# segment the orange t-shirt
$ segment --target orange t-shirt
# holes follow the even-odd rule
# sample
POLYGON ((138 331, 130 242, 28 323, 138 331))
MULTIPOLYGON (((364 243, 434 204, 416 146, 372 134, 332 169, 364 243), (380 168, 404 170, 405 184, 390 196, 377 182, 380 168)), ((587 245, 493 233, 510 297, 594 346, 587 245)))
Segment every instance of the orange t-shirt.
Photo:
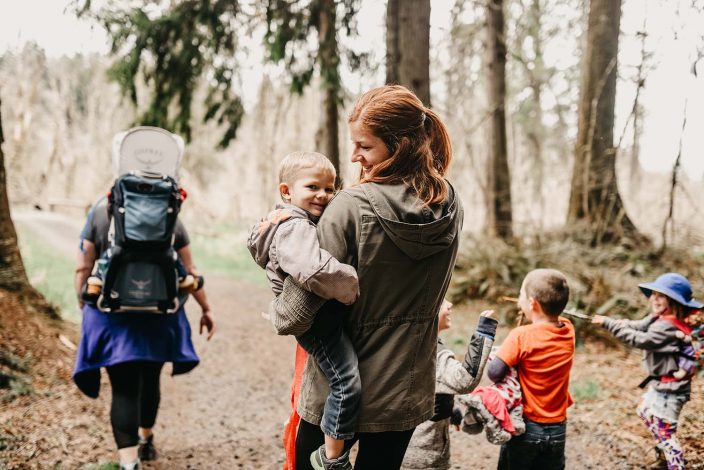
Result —
POLYGON ((560 317, 563 326, 557 326, 547 323, 539 323, 520 326, 511 331, 496 355, 510 367, 517 366, 519 379, 523 396, 524 416, 533 421, 541 423, 558 423, 566 420, 566 410, 573 402, 568 388, 575 347, 575 329, 569 320, 560 317))

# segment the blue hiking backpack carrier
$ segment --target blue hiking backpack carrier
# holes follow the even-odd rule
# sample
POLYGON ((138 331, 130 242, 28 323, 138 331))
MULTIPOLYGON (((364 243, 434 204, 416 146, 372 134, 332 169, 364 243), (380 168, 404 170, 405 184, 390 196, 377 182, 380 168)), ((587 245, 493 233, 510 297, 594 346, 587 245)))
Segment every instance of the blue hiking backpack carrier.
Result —
POLYGON ((182 196, 177 181, 170 176, 142 171, 133 171, 117 178, 108 196, 108 214, 110 222, 109 237, 109 246, 103 258, 102 278, 103 282, 102 290, 97 302, 97 308, 106 312, 144 311, 148 312, 175 313, 180 305, 176 264, 177 255, 173 247, 175 226, 182 201, 182 196))

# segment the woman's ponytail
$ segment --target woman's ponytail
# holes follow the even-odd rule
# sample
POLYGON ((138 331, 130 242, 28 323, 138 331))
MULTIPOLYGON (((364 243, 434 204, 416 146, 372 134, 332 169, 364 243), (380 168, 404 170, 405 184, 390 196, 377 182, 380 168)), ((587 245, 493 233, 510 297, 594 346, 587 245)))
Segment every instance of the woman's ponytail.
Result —
POLYGON ((425 129, 429 139, 430 147, 432 153, 433 165, 437 170, 441 176, 445 175, 452 159, 452 144, 446 127, 437 114, 432 109, 425 108, 425 129))
POLYGON ((437 114, 432 110, 426 108, 416 95, 401 85, 387 85, 370 90, 358 99, 349 116, 349 123, 359 121, 376 136, 383 141, 391 154, 390 158, 374 166, 370 172, 363 172, 359 181, 386 184, 404 182, 413 188, 424 205, 439 204, 447 199, 448 185, 443 178, 452 160, 452 147, 447 129, 437 114))

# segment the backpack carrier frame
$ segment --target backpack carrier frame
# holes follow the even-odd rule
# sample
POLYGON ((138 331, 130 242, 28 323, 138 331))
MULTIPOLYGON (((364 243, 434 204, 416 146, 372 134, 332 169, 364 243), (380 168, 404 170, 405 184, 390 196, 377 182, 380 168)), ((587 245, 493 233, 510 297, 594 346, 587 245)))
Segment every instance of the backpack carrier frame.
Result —
POLYGON ((109 221, 108 246, 96 262, 93 272, 84 289, 86 302, 94 303, 100 311, 113 313, 132 312, 176 313, 187 296, 179 297, 179 278, 177 272, 177 254, 173 248, 177 218, 185 193, 181 192, 177 182, 177 175, 184 149, 184 142, 179 136, 158 127, 140 126, 116 134, 113 140, 112 157, 113 169, 117 177, 108 196, 107 213, 109 221))

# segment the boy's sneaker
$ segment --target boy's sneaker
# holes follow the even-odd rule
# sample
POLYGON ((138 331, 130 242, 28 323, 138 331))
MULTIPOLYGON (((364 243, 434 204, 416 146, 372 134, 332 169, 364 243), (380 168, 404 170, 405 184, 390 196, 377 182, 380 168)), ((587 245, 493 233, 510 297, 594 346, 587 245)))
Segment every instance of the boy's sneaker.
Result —
POLYGON ((658 446, 654 447, 655 455, 655 460, 646 467, 650 470, 667 470, 668 468, 667 461, 664 452, 658 446))
POLYGON ((120 470, 140 470, 141 467, 139 457, 136 461, 131 464, 120 464, 119 467, 120 470))
POLYGON ((138 458, 142 461, 149 461, 156 460, 157 456, 157 453, 153 443, 153 439, 154 435, 153 434, 146 438, 139 438, 138 445, 138 458))
POLYGON ((464 416, 462 420, 462 425, 461 430, 469 434, 477 434, 481 433, 484 427, 483 423, 477 416, 473 410, 469 410, 464 416))
POLYGON ((333 459, 327 459, 325 452, 325 446, 323 445, 313 452, 310 457, 310 461, 314 470, 354 470, 349 460, 349 451, 344 452, 340 457, 333 459))

